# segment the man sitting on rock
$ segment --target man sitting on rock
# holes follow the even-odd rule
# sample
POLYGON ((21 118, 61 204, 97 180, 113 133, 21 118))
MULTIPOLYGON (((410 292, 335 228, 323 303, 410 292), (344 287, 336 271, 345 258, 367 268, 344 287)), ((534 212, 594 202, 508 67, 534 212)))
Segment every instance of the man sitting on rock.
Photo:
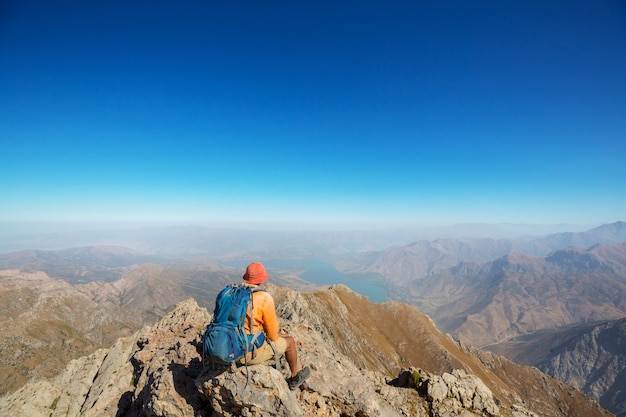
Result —
MULTIPOLYGON (((302 384, 310 375, 310 370, 308 366, 298 371, 298 359, 295 339, 291 336, 280 336, 274 300, 268 292, 262 291, 257 291, 252 293, 253 317, 253 328, 263 327, 266 339, 263 345, 257 349, 256 355, 253 359, 250 352, 246 361, 248 365, 261 364, 275 357, 273 349, 268 340, 272 342, 279 355, 284 354, 292 376, 286 379, 290 389, 294 390, 302 384)), ((245 285, 256 287, 268 280, 268 275, 263 265, 258 262, 252 262, 247 268, 243 278, 245 285)), ((247 333, 251 332, 249 326, 251 321, 248 313, 245 326, 247 333)))

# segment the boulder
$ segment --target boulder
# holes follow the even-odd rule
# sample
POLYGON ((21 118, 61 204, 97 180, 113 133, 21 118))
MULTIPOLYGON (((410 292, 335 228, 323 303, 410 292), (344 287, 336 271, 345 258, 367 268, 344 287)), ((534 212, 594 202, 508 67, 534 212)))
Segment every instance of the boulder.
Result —
POLYGON ((216 416, 233 417, 237 416, 254 417, 268 416, 273 417, 295 417, 305 415, 299 404, 295 393, 290 390, 282 373, 270 366, 264 365, 256 365, 245 367, 239 367, 233 371, 223 368, 208 371, 196 380, 196 386, 201 393, 208 398, 216 416))

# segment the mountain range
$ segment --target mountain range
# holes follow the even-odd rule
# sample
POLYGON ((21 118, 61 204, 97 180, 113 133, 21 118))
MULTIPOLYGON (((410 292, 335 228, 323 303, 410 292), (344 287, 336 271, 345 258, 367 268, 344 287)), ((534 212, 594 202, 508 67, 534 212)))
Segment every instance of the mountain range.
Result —
POLYGON ((481 346, 497 343, 510 338, 544 329, 562 327, 580 323, 619 319, 626 316, 626 244, 608 246, 597 245, 588 250, 572 248, 556 251, 547 256, 510 254, 491 262, 480 265, 464 262, 446 270, 412 282, 405 287, 405 293, 413 297, 413 303, 432 316, 442 329, 471 344, 481 346))
MULTIPOLYGON (((626 227, 623 221, 578 233, 565 233, 516 239, 452 238, 421 241, 374 251, 354 251, 355 247, 376 247, 375 241, 358 245, 357 235, 332 243, 332 237, 315 234, 318 246, 292 245, 284 249, 285 259, 308 259, 313 253, 331 260, 340 271, 384 283, 391 298, 428 314, 439 329, 457 340, 452 342, 485 361, 505 359, 471 347, 477 345, 520 363, 531 365, 580 389, 619 416, 623 416, 624 368, 624 327, 618 324, 626 315, 626 227)), ((227 283, 240 280, 241 269, 224 265, 242 259, 277 259, 283 240, 277 239, 264 247, 262 237, 237 250, 238 235, 228 241, 226 231, 219 231, 211 241, 211 232, 188 228, 191 244, 185 243, 184 232, 166 247, 145 252, 112 244, 57 250, 29 250, 0 254, 0 324, 2 351, 15 353, 1 356, 0 392, 11 393, 22 388, 30 378, 53 378, 71 358, 77 360, 97 349, 106 349, 120 337, 128 337, 143 326, 153 324, 182 300, 193 297, 210 312, 215 295, 227 283), (209 239, 205 248, 200 243, 202 239, 209 239)), ((334 345, 346 352, 355 366, 393 376, 400 368, 415 366, 415 339, 399 337, 400 329, 389 325, 398 320, 377 310, 379 304, 351 301, 345 309, 357 313, 361 303, 387 320, 378 326, 384 335, 373 348, 361 334, 373 334, 364 320, 346 341, 337 340, 338 330, 326 325, 316 327, 322 336, 330 336, 334 345)), ((315 286, 300 279, 298 268, 272 269, 272 282, 309 294, 315 286)), ((483 379, 480 374, 463 363, 445 368, 451 373, 455 366, 483 379)), ((327 310, 315 304, 318 315, 306 319, 318 322, 327 310)), ((287 321, 298 317, 292 307, 282 313, 287 321)), ((339 313, 333 310, 324 320, 329 321, 339 313)), ((396 310, 395 316, 413 313, 396 310)), ((429 346, 443 343, 439 338, 429 346)))
POLYGON ((405 245, 394 246, 378 251, 362 251, 351 256, 347 256, 337 262, 338 269, 348 273, 366 273, 380 276, 383 280, 399 285, 409 281, 418 280, 436 273, 443 272, 461 263, 471 263, 480 264, 490 262, 510 254, 520 254, 546 256, 555 251, 571 247, 586 249, 598 244, 607 245, 626 243, 626 222, 617 222, 612 224, 603 225, 587 231, 578 233, 566 232, 539 237, 525 237, 516 239, 468 238, 453 238, 415 241, 405 245))
POLYGON ((255 256, 259 258, 291 259, 317 256, 340 255, 366 251, 383 250, 390 247, 404 245, 420 240, 429 240, 445 238, 500 239, 527 240, 540 236, 576 233, 587 231, 590 227, 578 225, 469 224, 425 227, 408 227, 395 229, 347 230, 330 231, 303 229, 279 231, 257 230, 189 225, 139 227, 133 226, 104 228, 97 225, 84 225, 80 228, 75 225, 61 225, 48 232, 46 224, 20 228, 12 224, 0 223, 0 253, 5 253, 31 249, 60 250, 68 248, 112 245, 133 248, 142 252, 174 259, 204 255, 217 259, 231 259, 242 256, 255 256))

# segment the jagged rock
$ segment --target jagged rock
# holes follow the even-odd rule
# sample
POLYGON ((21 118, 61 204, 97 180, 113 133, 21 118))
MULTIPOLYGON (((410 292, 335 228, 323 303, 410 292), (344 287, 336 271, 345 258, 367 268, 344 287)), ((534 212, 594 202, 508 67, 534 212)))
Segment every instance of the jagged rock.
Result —
POLYGON ((445 416, 446 415, 460 415, 455 413, 462 409, 466 409, 481 415, 484 413, 491 416, 496 416, 500 414, 499 407, 495 404, 492 393, 480 379, 473 375, 468 375, 461 369, 441 375, 434 375, 427 377, 424 381, 428 398, 431 402, 435 415, 445 416), (449 414, 452 409, 453 414, 449 414))
POLYGON ((262 416, 291 417, 304 416, 303 411, 299 404, 296 396, 288 387, 283 375, 277 370, 267 365, 256 365, 247 367, 240 367, 233 372, 225 369, 210 371, 200 377, 196 382, 198 388, 210 401, 216 415, 226 417, 242 416, 253 417, 262 416))
POLYGON ((105 417, 116 413, 121 398, 133 388, 133 369, 132 365, 128 359, 135 346, 135 338, 125 338, 119 340, 106 354, 86 394, 84 402, 81 407, 81 411, 80 415, 85 415, 91 417, 105 417))
POLYGON ((217 416, 248 415, 294 415, 339 417, 343 416, 380 417, 414 416, 418 417, 427 416, 427 404, 415 391, 399 390, 387 386, 383 375, 358 368, 351 359, 344 355, 319 332, 310 326, 320 327, 319 318, 299 293, 278 291, 276 298, 282 300, 276 305, 280 316, 291 318, 283 326, 298 342, 299 364, 311 366, 312 374, 301 388, 293 393, 288 390, 285 380, 286 366, 278 367, 281 372, 266 366, 254 366, 247 369, 250 373, 249 389, 242 393, 241 387, 245 385, 245 368, 241 368, 234 374, 225 373, 212 380, 217 386, 212 386, 210 378, 204 377, 199 381, 200 389, 210 399, 217 416), (250 389, 250 384, 254 380, 261 382, 250 389), (250 401, 253 396, 258 402, 250 401), (294 394, 297 401, 293 402, 294 394))
POLYGON ((490 416, 495 417, 503 415, 510 415, 516 417, 538 417, 533 413, 519 405, 512 406, 510 410, 502 411, 496 403, 490 390, 480 379, 473 375, 469 375, 459 368, 451 373, 445 373, 441 375, 435 375, 424 370, 415 368, 409 368, 401 371, 396 378, 388 382, 392 386, 417 389, 427 398, 430 406, 430 416, 444 417, 459 416, 490 416))
MULTIPOLYGON (((81 414, 85 405, 85 398, 87 398, 107 354, 107 350, 99 350, 90 356, 71 361, 63 372, 51 381, 41 380, 25 385, 15 392, 3 398, 0 402, 0 415, 13 416, 46 417, 69 416, 77 416, 81 414)), ((116 396, 120 393, 108 388, 108 395, 116 396)), ((126 342, 121 339, 118 344, 122 345, 126 342)), ((130 381, 130 376, 126 381, 127 385, 130 381)))
MULTIPOLYGON (((281 312, 281 326, 296 338, 300 365, 309 365, 312 371, 310 378, 298 389, 290 392, 285 381, 287 371, 282 360, 277 369, 264 365, 240 368, 233 373, 216 373, 203 369, 201 357, 201 338, 211 315, 191 299, 183 302, 153 327, 145 327, 133 337, 121 339, 110 350, 103 350, 70 363, 64 372, 52 380, 29 383, 18 391, 0 399, 0 415, 39 417, 200 417, 236 416, 409 417, 493 416, 536 417, 522 405, 497 404, 490 390, 477 376, 458 370, 438 375, 421 370, 417 385, 413 369, 402 373, 395 380, 404 382, 392 384, 381 373, 358 367, 353 359, 342 352, 330 333, 322 333, 318 329, 332 329, 314 321, 320 319, 303 298, 288 291, 278 308, 281 312), (288 316, 289 306, 283 302, 294 302, 295 313, 288 316), (296 321, 284 320, 285 315, 296 321)), ((581 415, 563 412, 559 414, 551 411, 543 416, 581 415)), ((596 414, 585 414, 601 416, 607 415, 599 409, 596 414)))
POLYGON ((199 307, 194 300, 190 299, 179 304, 175 309, 153 328, 145 328, 140 334, 137 340, 137 349, 130 359, 135 368, 136 386, 131 399, 124 405, 129 415, 141 415, 171 417, 194 417, 205 415, 202 411, 202 400, 193 382, 202 369, 200 350, 202 331, 211 318, 207 310, 199 307))

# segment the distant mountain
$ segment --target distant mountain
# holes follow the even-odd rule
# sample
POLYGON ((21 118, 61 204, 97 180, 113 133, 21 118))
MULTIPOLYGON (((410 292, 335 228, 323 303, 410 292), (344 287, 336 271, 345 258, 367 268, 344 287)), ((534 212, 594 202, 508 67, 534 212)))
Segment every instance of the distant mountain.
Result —
POLYGON ((19 233, 20 228, 16 225, 0 223, 0 253, 34 249, 57 250, 74 247, 114 245, 132 248, 150 255, 164 257, 169 259, 199 256, 208 256, 222 261, 253 257, 260 259, 288 259, 334 256, 366 251, 378 251, 394 246, 402 246, 421 240, 446 239, 496 239, 527 240, 559 232, 579 232, 589 228, 579 225, 472 224, 462 224, 445 226, 386 228, 374 229, 328 230, 312 225, 284 230, 249 229, 185 225, 162 227, 148 227, 104 228, 85 225, 83 231, 73 231, 77 226, 68 225, 60 229, 66 232, 50 232, 43 226, 28 227, 28 232, 19 233))
POLYGON ((626 222, 621 221, 610 224, 605 224, 587 231, 575 233, 571 232, 553 234, 542 238, 531 241, 538 245, 543 246, 551 250, 561 249, 567 247, 574 247, 586 249, 597 244, 610 245, 626 242, 626 222))
POLYGON ((547 330, 519 337, 490 347, 489 350, 503 355, 517 362, 535 366, 550 375, 555 376, 589 395, 620 417, 626 417, 626 318, 618 320, 596 324, 573 326, 564 328, 547 330))
POLYGON ((28 415, 32 417, 70 417, 157 416, 180 417, 215 416, 355 416, 398 417, 402 416, 531 417, 610 417, 609 413, 588 397, 557 379, 549 377, 532 367, 518 365, 492 353, 476 351, 458 344, 437 330, 428 318, 409 306, 398 303, 375 304, 341 286, 305 294, 271 286, 267 289, 275 296, 282 326, 297 338, 300 363, 311 366, 312 374, 301 388, 291 392, 286 386, 284 368, 258 365, 233 371, 203 369, 200 352, 201 335, 211 315, 190 299, 183 302, 152 327, 145 328, 131 337, 120 339, 107 350, 101 350, 72 362, 56 378, 31 382, 18 391, 0 398, 0 412, 4 415, 28 415), (380 363, 393 372, 388 377, 379 369, 380 363))
POLYGON ((617 222, 612 224, 605 225, 583 232, 575 233, 571 232, 554 234, 538 238, 510 239, 477 239, 473 238, 422 240, 407 245, 390 247, 381 251, 363 252, 336 262, 337 268, 346 273, 363 273, 379 276, 381 280, 401 285, 409 281, 418 280, 433 274, 444 271, 461 263, 488 263, 509 254, 517 253, 540 256, 545 256, 554 251, 574 246, 584 250, 598 244, 609 245, 626 242, 626 222, 617 222))
POLYGON ((136 250, 118 246, 104 245, 102 246, 94 246, 80 247, 58 250, 24 250, 0 255, 0 269, 21 269, 25 271, 42 271, 53 278, 60 278, 73 283, 83 283, 93 281, 101 281, 110 282, 118 279, 127 271, 130 266, 148 262, 157 262, 161 260, 154 256, 150 256, 136 250))
POLYGON ((545 257, 528 255, 512 254, 482 265, 464 263, 439 273, 409 283, 405 288, 404 296, 432 316, 439 326, 462 340, 478 346, 487 345, 543 329, 563 327, 571 324, 618 319, 626 316, 626 243, 611 246, 597 245, 588 250, 573 248, 556 251, 545 257))
POLYGON ((421 232, 413 230, 318 231, 314 230, 274 231, 216 228, 188 225, 118 230, 100 230, 66 233, 13 235, 0 240, 0 252, 5 252, 23 249, 35 249, 58 250, 70 247, 97 246, 113 244, 132 248, 151 255, 172 259, 178 259, 199 256, 209 256, 215 259, 227 260, 245 257, 290 259, 319 256, 340 255, 357 251, 380 249, 400 243, 404 244, 413 241, 421 232))
POLYGON ((467 239, 439 239, 432 241, 419 241, 402 247, 394 247, 377 252, 365 252, 336 262, 337 268, 346 273, 372 274, 380 276, 381 280, 403 287, 408 282, 421 279, 425 277, 445 271, 461 262, 480 263, 488 262, 513 252, 525 249, 525 243, 509 240, 479 239, 467 239))
POLYGON ((391 298, 412 304, 433 317, 441 328, 466 341, 478 346, 486 345, 544 328, 553 328, 577 323, 616 319, 626 316, 626 244, 612 244, 616 242, 626 242, 626 223, 619 222, 580 233, 560 233, 543 238, 524 241, 481 239, 441 239, 433 241, 422 241, 377 252, 364 253, 338 261, 335 265, 345 273, 364 274, 387 285, 391 298), (572 243, 590 245, 586 248, 560 247, 572 243))

